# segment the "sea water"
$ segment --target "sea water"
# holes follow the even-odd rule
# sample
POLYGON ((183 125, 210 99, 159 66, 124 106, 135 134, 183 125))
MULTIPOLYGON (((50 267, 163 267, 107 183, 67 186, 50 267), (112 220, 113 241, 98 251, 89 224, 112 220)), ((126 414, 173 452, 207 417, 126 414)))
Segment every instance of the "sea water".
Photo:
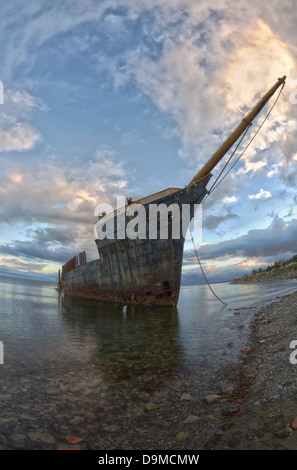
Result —
POLYGON ((212 285, 216 298, 207 285, 182 286, 177 308, 150 308, 102 303, 73 298, 59 293, 55 288, 55 284, 28 280, 0 277, 0 340, 3 347, 3 362, 0 366, 0 399, 2 404, 0 436, 18 429, 21 433, 43 428, 52 433, 66 433, 67 429, 84 426, 84 432, 95 436, 101 423, 108 418, 107 414, 124 409, 129 404, 134 407, 146 403, 154 393, 162 393, 174 389, 178 390, 182 381, 194 385, 198 394, 208 390, 213 379, 222 368, 237 361, 248 340, 249 326, 255 312, 262 306, 297 289, 297 280, 277 281, 272 283, 240 284, 221 283, 212 285))

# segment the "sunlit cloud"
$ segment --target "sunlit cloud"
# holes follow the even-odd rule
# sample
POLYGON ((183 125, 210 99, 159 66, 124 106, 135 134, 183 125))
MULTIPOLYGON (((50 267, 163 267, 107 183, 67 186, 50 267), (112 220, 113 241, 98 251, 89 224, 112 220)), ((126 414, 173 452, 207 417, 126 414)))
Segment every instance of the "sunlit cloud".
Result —
POLYGON ((258 258, 252 258, 254 259, 249 259, 239 262, 238 265, 244 267, 249 267, 258 265, 259 261, 258 258))
POLYGON ((41 112, 46 110, 46 107, 40 99, 30 94, 24 90, 13 90, 8 88, 5 92, 5 102, 1 109, 2 113, 0 113, 0 152, 10 152, 14 151, 21 152, 31 150, 37 146, 42 141, 42 137, 39 131, 37 130, 28 122, 32 112, 36 111, 36 110, 41 112))
POLYGON ((227 204, 236 202, 237 200, 236 196, 234 196, 228 197, 228 196, 224 198, 223 201, 224 203, 228 203, 227 204))
POLYGON ((28 125, 20 123, 13 126, 6 130, 4 129, 0 129, 0 152, 20 151, 24 151, 29 150, 34 148, 41 139, 40 133, 38 133, 28 125))
MULTIPOLYGON (((264 22, 259 20, 257 29, 250 32, 249 44, 239 49, 230 65, 226 78, 228 86, 227 104, 230 109, 252 107, 255 103, 255 97, 260 97, 260 94, 266 91, 276 82, 277 78, 285 75, 290 79, 297 76, 296 60, 293 56, 288 47, 264 22)), ((280 100, 277 107, 278 112, 281 116, 288 111, 289 103, 284 100, 280 100)))
POLYGON ((52 159, 37 165, 34 174, 23 165, 19 165, 19 172, 16 165, 2 177, 0 188, 0 225, 11 226, 16 225, 26 232, 26 240, 16 237, 0 247, 0 255, 9 255, 17 259, 25 258, 27 263, 29 257, 36 260, 46 260, 51 267, 55 263, 64 263, 75 254, 86 249, 89 260, 96 258, 96 247, 94 241, 93 224, 95 220, 94 211, 96 205, 103 201, 113 204, 116 194, 122 194, 130 178, 131 186, 133 174, 128 174, 125 163, 109 150, 97 150, 93 159, 83 168, 72 168, 52 159))
POLYGON ((259 192, 257 194, 251 195, 248 196, 248 199, 267 199, 271 197, 271 195, 270 191, 265 191, 262 187, 259 192))
POLYGON ((270 178, 278 173, 278 169, 280 165, 281 164, 275 164, 271 166, 271 170, 268 171, 266 176, 269 178, 270 178))

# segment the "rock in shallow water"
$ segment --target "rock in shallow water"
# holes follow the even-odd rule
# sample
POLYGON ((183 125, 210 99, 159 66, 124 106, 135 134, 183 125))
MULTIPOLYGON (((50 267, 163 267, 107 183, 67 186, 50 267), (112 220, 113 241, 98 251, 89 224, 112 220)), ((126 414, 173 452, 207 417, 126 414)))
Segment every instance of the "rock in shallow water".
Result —
POLYGON ((197 422, 199 419, 199 417, 195 415, 189 415, 186 419, 185 421, 184 419, 184 424, 191 424, 197 422))
POLYGON ((46 432, 32 431, 34 432, 29 432, 28 436, 30 440, 38 444, 44 445, 47 446, 51 446, 55 445, 55 438, 50 434, 46 432))
POLYGON ((14 433, 9 436, 8 435, 7 442, 8 446, 15 448, 13 449, 18 449, 20 450, 25 448, 26 446, 26 436, 22 435, 24 434, 16 433, 14 433))
POLYGON ((205 395, 204 400, 207 402, 205 403, 211 404, 217 401, 221 398, 219 395, 214 394, 210 394, 206 396, 205 395))
POLYGON ((180 401, 192 401, 192 398, 190 394, 188 393, 183 393, 181 396, 180 401))

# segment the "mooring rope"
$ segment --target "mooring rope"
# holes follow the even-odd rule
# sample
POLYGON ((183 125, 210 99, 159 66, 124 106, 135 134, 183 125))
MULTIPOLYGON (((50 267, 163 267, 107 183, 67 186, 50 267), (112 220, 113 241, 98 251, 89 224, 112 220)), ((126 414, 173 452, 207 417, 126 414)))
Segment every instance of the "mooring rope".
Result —
POLYGON ((225 305, 227 305, 224 301, 219 298, 212 288, 210 284, 207 279, 201 264, 200 258, 198 254, 198 252, 195 245, 193 236, 192 231, 190 226, 190 232, 193 244, 194 249, 201 271, 208 286, 214 295, 219 301, 225 305))

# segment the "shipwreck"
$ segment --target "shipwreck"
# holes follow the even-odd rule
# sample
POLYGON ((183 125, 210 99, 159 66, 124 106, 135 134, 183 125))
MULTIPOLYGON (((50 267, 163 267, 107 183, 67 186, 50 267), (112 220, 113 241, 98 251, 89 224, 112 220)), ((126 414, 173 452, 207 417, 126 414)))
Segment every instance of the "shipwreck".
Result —
MULTIPOLYGON (((166 213, 166 220, 156 214, 157 229, 153 237, 149 230, 151 220, 150 207, 153 203, 158 206, 162 204, 168 208, 175 207, 182 209, 186 204, 189 208, 189 221, 193 218, 195 210, 198 204, 202 203, 209 191, 207 186, 212 176, 212 171, 236 142, 240 140, 248 130, 254 120, 279 87, 284 86, 286 77, 278 78, 274 85, 258 102, 243 119, 231 134, 194 177, 185 188, 169 188, 135 201, 128 200, 122 208, 108 214, 103 213, 99 215, 96 227, 97 233, 106 233, 106 237, 95 238, 98 251, 99 258, 87 263, 85 252, 80 253, 65 264, 59 272, 59 289, 69 295, 104 301, 126 304, 140 304, 148 306, 176 306, 179 298, 185 234, 184 226, 180 232, 180 236, 175 236, 173 228, 173 215, 170 211, 166 213), (140 206, 146 218, 145 228, 140 236, 130 237, 123 228, 128 226, 140 206), (167 237, 162 236, 162 225, 166 221, 168 228, 167 237), (108 231, 112 220, 113 225, 112 236, 108 236, 108 231)), ((181 217, 178 223, 182 224, 181 217)))

